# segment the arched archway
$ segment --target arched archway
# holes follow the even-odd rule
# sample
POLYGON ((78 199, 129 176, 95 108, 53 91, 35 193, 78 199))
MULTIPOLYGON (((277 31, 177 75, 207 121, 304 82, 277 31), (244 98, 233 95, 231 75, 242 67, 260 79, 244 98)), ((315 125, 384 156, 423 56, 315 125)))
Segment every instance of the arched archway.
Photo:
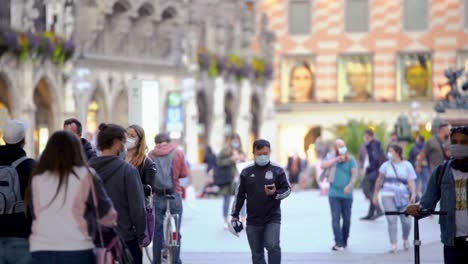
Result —
POLYGON ((113 122, 122 126, 127 127, 129 124, 128 111, 128 96, 127 89, 122 89, 116 98, 114 102, 114 111, 112 112, 112 116, 113 122))
MULTIPOLYGON (((249 148, 252 148, 253 142, 257 139, 259 135, 260 119, 260 104, 259 99, 257 95, 253 95, 251 96, 250 107, 250 116, 249 137, 249 148)), ((252 153, 253 149, 249 149, 248 153, 252 153)))
POLYGON ((106 104, 104 92, 100 88, 96 88, 89 102, 87 110, 86 127, 87 131, 93 134, 97 132, 99 124, 107 121, 107 113, 106 109, 107 105, 106 104))
POLYGON ((208 106, 206 93, 202 90, 199 90, 196 95, 196 99, 198 114, 198 137, 197 135, 198 141, 198 161, 203 163, 204 154, 205 156, 205 151, 208 141, 209 120, 208 115, 208 106))
POLYGON ((35 143, 35 154, 39 155, 45 147, 45 146, 50 135, 54 130, 54 122, 56 113, 53 108, 54 103, 55 103, 51 88, 49 84, 43 77, 37 84, 34 91, 33 98, 35 106, 36 106, 35 121, 34 139, 35 143))
POLYGON ((11 117, 11 102, 12 104, 10 93, 10 87, 8 82, 6 78, 3 74, 0 73, 0 144, 4 145, 3 137, 3 133, 1 129, 11 117))
POLYGON ((233 94, 230 91, 225 94, 224 101, 225 124, 225 131, 224 131, 226 135, 232 134, 234 131, 234 127, 235 125, 234 121, 235 115, 234 117, 235 105, 235 99, 233 94))

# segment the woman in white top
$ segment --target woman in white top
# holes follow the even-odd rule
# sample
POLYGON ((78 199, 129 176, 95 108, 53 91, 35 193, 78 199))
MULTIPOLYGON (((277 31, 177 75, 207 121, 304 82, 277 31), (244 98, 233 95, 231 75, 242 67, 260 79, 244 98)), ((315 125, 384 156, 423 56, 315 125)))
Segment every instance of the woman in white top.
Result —
POLYGON ((29 203, 33 219, 32 228, 32 233, 30 237, 30 250, 32 254, 32 263, 36 264, 49 263, 47 264, 62 263, 72 264, 77 263, 95 263, 93 238, 98 224, 111 227, 116 224, 117 215, 100 179, 86 164, 83 150, 78 137, 68 131, 58 131, 51 136, 41 157, 32 175, 32 179, 29 203))
MULTIPOLYGON (((416 198, 415 185, 416 174, 411 163, 403 159, 402 153, 402 149, 399 145, 393 144, 388 147, 388 160, 382 164, 379 170, 379 176, 376 182, 373 200, 374 204, 378 205, 378 196, 380 191, 381 201, 385 211, 402 211, 409 205, 414 203, 416 198)), ((396 254, 397 246, 397 216, 386 216, 388 224, 388 229, 391 246, 391 252, 396 254)), ((409 247, 408 239, 411 228, 411 220, 408 216, 401 215, 400 218, 402 226, 403 240, 403 246, 406 251, 409 247)))

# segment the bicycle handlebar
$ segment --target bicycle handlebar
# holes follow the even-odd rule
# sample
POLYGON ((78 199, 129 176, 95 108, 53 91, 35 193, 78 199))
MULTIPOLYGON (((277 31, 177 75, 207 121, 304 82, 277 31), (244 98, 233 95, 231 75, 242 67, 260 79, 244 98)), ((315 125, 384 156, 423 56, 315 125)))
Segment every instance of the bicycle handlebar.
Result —
MULTIPOLYGON (((426 209, 423 209, 419 210, 419 217, 422 217, 432 215, 447 215, 447 212, 441 211, 437 211, 426 209)), ((389 211, 384 213, 386 214, 384 215, 407 215, 409 214, 404 211, 389 211)))

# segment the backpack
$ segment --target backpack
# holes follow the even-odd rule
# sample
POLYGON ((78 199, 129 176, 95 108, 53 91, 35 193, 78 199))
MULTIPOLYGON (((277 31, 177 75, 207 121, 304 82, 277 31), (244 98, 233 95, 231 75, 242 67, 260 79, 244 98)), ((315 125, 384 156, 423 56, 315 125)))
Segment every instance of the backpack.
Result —
POLYGON ((234 176, 232 171, 232 167, 230 166, 217 166, 214 171, 214 184, 221 187, 222 186, 226 186, 231 184, 233 180, 234 176))
POLYGON ((11 214, 24 212, 25 210, 23 203, 23 199, 21 195, 19 180, 19 176, 16 168, 19 164, 28 159, 25 155, 15 161, 10 165, 0 166, 0 214, 11 214))
POLYGON ((153 160, 156 166, 156 174, 154 180, 153 186, 154 186, 157 192, 166 193, 170 194, 174 192, 173 164, 174 156, 176 152, 176 148, 167 155, 165 156, 152 156, 152 160, 153 160))

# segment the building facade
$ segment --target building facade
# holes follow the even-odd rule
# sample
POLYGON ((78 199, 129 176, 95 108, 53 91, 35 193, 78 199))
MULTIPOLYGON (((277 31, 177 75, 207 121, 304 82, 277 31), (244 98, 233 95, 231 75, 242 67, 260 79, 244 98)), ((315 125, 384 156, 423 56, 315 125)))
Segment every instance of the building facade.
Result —
MULTIPOLYGON (((266 80, 259 81, 250 73, 237 75, 218 69, 217 74, 200 66, 200 50, 218 58, 236 57, 247 63, 254 58, 250 43, 255 34, 261 39, 268 35, 256 34, 255 14, 250 1, 222 1, 208 0, 192 1, 176 0, 142 1, 113 0, 97 1, 92 0, 18 1, 2 0, 0 16, 4 32, 28 32, 41 35, 45 32, 64 39, 74 41, 74 58, 58 64, 51 59, 36 60, 30 55, 23 60, 13 50, 0 54, 0 94, 3 122, 9 118, 26 119, 31 127, 28 139, 27 149, 30 156, 39 154, 51 132, 61 128, 64 118, 75 116, 86 126, 84 135, 93 141, 100 122, 113 122, 126 126, 135 122, 148 129, 147 133, 150 149, 155 134, 161 131, 168 131, 184 148, 191 162, 201 161, 205 146, 211 145, 215 151, 220 151, 226 133, 238 132, 246 144, 261 133, 262 127, 272 119, 273 104, 266 104, 263 99, 272 83, 266 80), (145 94, 143 90, 151 91, 145 94)), ((254 57, 263 60, 261 54, 254 57)))
MULTIPOLYGON (((365 0, 264 0, 258 2, 258 14, 268 16, 270 23, 268 28, 276 34, 273 92, 277 111, 276 144, 280 154, 278 158, 284 163, 288 154, 295 151, 307 151, 313 147, 317 137, 332 139, 333 126, 346 124, 349 119, 361 120, 371 125, 384 122, 390 131, 401 114, 407 115, 415 131, 429 126, 437 114, 433 109, 435 101, 445 97, 449 89, 445 84, 444 70, 450 67, 460 67, 468 64, 468 0, 398 0, 394 1, 378 0, 373 1, 365 0)), ((467 123, 466 110, 450 110, 440 116, 451 123, 467 123)))

